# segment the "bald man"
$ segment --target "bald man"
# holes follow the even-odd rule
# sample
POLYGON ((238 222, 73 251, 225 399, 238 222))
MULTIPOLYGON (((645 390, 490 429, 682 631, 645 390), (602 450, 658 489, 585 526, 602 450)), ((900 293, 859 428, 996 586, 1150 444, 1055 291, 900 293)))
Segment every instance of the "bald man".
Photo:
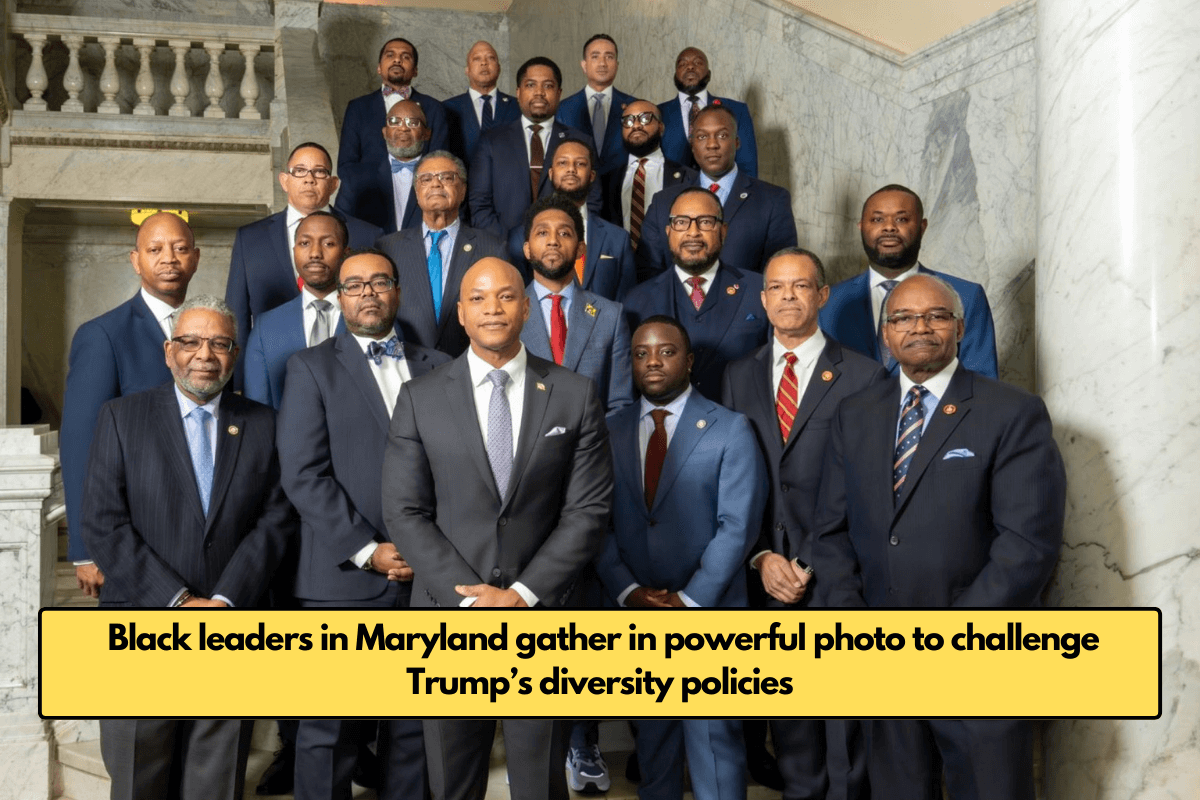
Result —
POLYGON ((384 118, 385 123, 380 132, 385 146, 385 152, 370 156, 358 163, 344 165, 341 169, 341 189, 335 202, 335 208, 343 213, 365 220, 381 228, 385 234, 420 226, 421 214, 414 192, 415 169, 431 137, 431 129, 421 105, 413 100, 402 100, 393 105, 384 118))
MULTIPOLYGON (((593 381, 527 353, 520 338, 530 308, 519 271, 500 259, 486 258, 474 265, 462 278, 457 309, 471 346, 456 360, 402 386, 392 419, 383 469, 384 519, 391 538, 415 572, 411 605, 473 608, 570 606, 576 576, 602 547, 611 511, 612 469, 602 404, 593 381)), ((426 720, 425 735, 430 784, 435 798, 460 799, 484 796, 494 720, 426 720)), ((513 800, 567 799, 561 724, 545 720, 507 720, 504 727, 513 800)))
POLYGON ((465 162, 470 163, 482 134, 494 127, 512 122, 519 118, 521 113, 515 97, 498 91, 497 84, 501 71, 501 66, 495 49, 487 41, 477 41, 467 53, 465 72, 469 82, 468 91, 444 101, 449 137, 449 150, 465 162))
POLYGON ((197 269, 200 253, 189 225, 176 214, 161 212, 146 218, 138 229, 130 260, 141 285, 136 295, 114 309, 81 325, 72 339, 59 443, 68 519, 68 558, 75 562, 78 585, 89 596, 98 598, 104 576, 92 562, 80 534, 82 492, 89 450, 100 409, 108 400, 161 385, 172 378, 163 358, 163 342, 170 337, 170 315, 184 302, 189 283, 197 269))

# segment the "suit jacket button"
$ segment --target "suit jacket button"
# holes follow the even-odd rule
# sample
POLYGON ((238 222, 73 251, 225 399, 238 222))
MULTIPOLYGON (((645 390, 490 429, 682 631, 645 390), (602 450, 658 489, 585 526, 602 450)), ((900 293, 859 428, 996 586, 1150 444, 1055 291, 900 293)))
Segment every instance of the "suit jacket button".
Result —
POLYGON ((494 568, 492 571, 492 577, 496 578, 500 577, 502 571, 498 568, 494 568))
POLYGON ((892 535, 889 540, 890 544, 894 546, 899 544, 899 540, 897 536, 892 535))
POLYGON ((505 517, 501 517, 497 523, 501 526, 506 526, 507 522, 507 520, 505 517))
POLYGON ((212 545, 212 541, 210 540, 205 542, 205 549, 211 549, 212 545))
POLYGON ((782 484, 781 488, 782 492, 786 493, 788 492, 790 487, 786 484, 782 484))
POLYGON ((651 518, 648 522, 648 527, 653 527, 657 524, 656 520, 652 519, 651 518))
POLYGON ((776 526, 776 530, 779 531, 784 531, 786 526, 782 523, 777 523, 776 526))

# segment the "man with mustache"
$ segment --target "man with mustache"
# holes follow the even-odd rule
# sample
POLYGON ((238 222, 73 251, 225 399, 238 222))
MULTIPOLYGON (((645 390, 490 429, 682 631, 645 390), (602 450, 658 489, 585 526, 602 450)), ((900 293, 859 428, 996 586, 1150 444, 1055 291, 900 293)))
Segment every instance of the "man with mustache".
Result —
POLYGON ((342 187, 334 206, 344 213, 360 217, 380 227, 385 234, 420 226, 421 216, 414 190, 414 179, 416 166, 430 138, 430 132, 423 109, 413 100, 404 100, 394 104, 386 116, 381 132, 386 151, 342 169, 342 187))
POLYGON ((739 169, 749 177, 757 177, 757 149, 752 118, 746 105, 736 100, 710 95, 707 90, 711 77, 707 56, 699 48, 687 47, 677 55, 674 82, 678 92, 677 98, 658 104, 664 121, 663 148, 666 157, 692 167, 696 166, 690 147, 692 122, 701 109, 714 106, 725 107, 735 116, 741 141, 736 158, 739 169))
POLYGON ((885 343, 882 316, 888 294, 903 281, 918 274, 933 275, 946 280, 961 297, 964 307, 964 335, 958 349, 959 358, 966 368, 994 379, 998 374, 994 329, 990 308, 982 285, 928 269, 917 261, 927 222, 919 196, 909 188, 892 183, 877 190, 865 200, 858 225, 869 265, 866 271, 831 287, 829 299, 820 316, 821 328, 843 344, 881 362, 893 376, 899 373, 900 365, 885 343))

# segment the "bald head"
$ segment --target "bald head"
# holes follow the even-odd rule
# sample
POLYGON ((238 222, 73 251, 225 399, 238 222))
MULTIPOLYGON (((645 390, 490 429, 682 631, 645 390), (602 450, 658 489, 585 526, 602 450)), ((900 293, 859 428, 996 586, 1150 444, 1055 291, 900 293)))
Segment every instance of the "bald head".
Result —
POLYGON ((529 314, 529 303, 524 291, 524 281, 514 266, 498 258, 484 258, 471 267, 462 279, 458 304, 458 317, 470 340, 473 352, 494 367, 499 367, 506 363, 521 350, 520 334, 529 314))
POLYGON ((497 53, 490 43, 481 40, 475 43, 468 52, 465 72, 471 87, 481 94, 487 94, 494 90, 500 74, 500 66, 497 53))
POLYGON ((150 236, 161 233, 165 231, 169 234, 177 234, 186 236, 190 244, 194 245, 194 235, 188 223, 175 213, 165 211, 161 211, 147 217, 138 228, 136 237, 135 248, 141 246, 144 238, 150 236))
POLYGON ((424 112, 416 102, 411 100, 402 100, 394 105, 388 112, 385 121, 385 125, 382 131, 389 154, 396 159, 405 161, 415 158, 421 154, 425 141, 430 138, 430 132, 424 112), (412 127, 413 121, 417 121, 417 127, 412 127))
POLYGON ((200 252, 195 245, 191 228, 180 216, 166 212, 159 212, 146 218, 138 229, 135 248, 130 254, 131 262, 143 288, 151 295, 173 307, 177 307, 185 301, 187 287, 197 268, 200 252))
POLYGON ((623 119, 621 131, 626 150, 631 154, 639 158, 646 156, 658 149, 661 143, 663 127, 661 113, 656 105, 644 100, 634 100, 623 109, 623 118, 634 117, 633 124, 629 126, 625 125, 623 119))

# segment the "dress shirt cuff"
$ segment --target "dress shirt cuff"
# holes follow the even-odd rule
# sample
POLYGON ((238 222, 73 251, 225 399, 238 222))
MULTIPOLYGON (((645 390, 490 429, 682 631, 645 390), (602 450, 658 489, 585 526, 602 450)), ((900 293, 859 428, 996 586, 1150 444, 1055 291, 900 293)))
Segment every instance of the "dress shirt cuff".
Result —
POLYGON ((640 584, 634 583, 631 584, 620 593, 617 598, 618 605, 624 607, 628 596, 635 590, 640 587, 640 584))
POLYGON ((373 540, 366 545, 351 557, 351 562, 360 569, 364 569, 369 560, 373 555, 380 543, 373 540))
POLYGON ((757 571, 759 570, 760 560, 763 556, 774 552, 768 549, 764 549, 751 556, 748 563, 751 568, 757 571))
POLYGON ((95 564, 93 560, 87 559, 89 560, 82 560, 73 562, 73 566, 77 567, 82 566, 95 564))
POLYGON ((476 597, 472 596, 470 597, 466 597, 459 603, 460 607, 469 607, 473 606, 477 599, 476 597))
POLYGON ((167 606, 169 608, 179 607, 176 605, 182 596, 189 591, 186 586, 180 588, 172 597, 167 606))
POLYGON ((683 591, 678 591, 678 596, 685 606, 692 608, 700 608, 701 606, 693 600, 683 591))
POLYGON ((225 596, 218 594, 214 594, 211 599, 223 602, 230 608, 236 608, 235 604, 225 596))
POLYGON ((527 587, 522 583, 518 581, 513 583, 510 588, 518 593, 530 608, 536 607, 540 599, 527 587))

